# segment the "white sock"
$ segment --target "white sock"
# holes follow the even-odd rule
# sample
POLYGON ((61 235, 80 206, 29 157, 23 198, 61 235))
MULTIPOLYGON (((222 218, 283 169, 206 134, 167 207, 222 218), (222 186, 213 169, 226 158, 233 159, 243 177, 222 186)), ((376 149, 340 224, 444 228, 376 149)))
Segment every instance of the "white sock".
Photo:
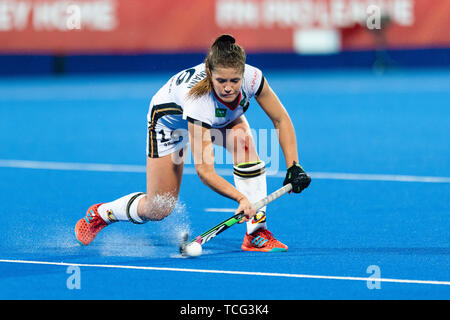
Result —
POLYGON ((146 195, 140 192, 136 192, 122 197, 118 199, 111 202, 102 204, 98 208, 98 212, 102 219, 109 224, 114 222, 121 221, 130 221, 134 223, 140 224, 145 222, 138 216, 137 211, 138 204, 140 199, 146 195))
MULTIPOLYGON (((265 163, 262 161, 245 163, 234 166, 234 179, 236 188, 247 197, 250 202, 254 203, 267 196, 267 189, 265 167, 265 163)), ((250 234, 261 228, 267 228, 266 221, 266 207, 259 209, 253 219, 249 220, 246 225, 247 227, 247 233, 250 234)))

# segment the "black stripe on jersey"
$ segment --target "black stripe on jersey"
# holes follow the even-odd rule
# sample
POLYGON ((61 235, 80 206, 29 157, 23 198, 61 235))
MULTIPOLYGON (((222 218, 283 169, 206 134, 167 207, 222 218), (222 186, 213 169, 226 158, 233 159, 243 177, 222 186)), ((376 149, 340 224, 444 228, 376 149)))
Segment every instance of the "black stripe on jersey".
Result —
POLYGON ((262 75, 262 77, 260 85, 255 95, 257 97, 261 92, 263 88, 265 80, 264 75, 262 75))
POLYGON ((159 158, 158 151, 157 134, 155 128, 157 123, 160 118, 166 115, 175 115, 184 113, 181 107, 175 103, 164 103, 166 104, 154 105, 152 109, 148 130, 149 130, 149 150, 148 154, 150 158, 159 158))
POLYGON ((205 128, 210 129, 212 128, 212 126, 204 122, 199 121, 201 120, 194 119, 190 117, 187 117, 187 121, 188 121, 195 124, 200 125, 205 128))

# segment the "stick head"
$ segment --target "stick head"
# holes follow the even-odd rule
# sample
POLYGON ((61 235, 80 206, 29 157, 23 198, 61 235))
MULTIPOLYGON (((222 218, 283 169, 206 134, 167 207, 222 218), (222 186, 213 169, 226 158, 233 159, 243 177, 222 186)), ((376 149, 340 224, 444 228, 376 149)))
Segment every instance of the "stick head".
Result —
POLYGON ((183 232, 181 236, 181 239, 179 249, 180 253, 182 256, 186 256, 186 254, 185 250, 188 238, 188 234, 187 232, 183 232))

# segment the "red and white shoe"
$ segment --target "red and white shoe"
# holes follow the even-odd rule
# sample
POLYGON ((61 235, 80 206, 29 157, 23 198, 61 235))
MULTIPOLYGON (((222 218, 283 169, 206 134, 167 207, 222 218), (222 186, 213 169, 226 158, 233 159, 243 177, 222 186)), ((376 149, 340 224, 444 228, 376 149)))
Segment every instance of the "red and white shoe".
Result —
POLYGON ((284 244, 277 240, 269 230, 262 228, 250 234, 246 234, 244 238, 243 245, 242 243, 241 249, 245 251, 250 251, 271 252, 283 252, 288 250, 288 247, 284 244))
POLYGON ((103 203, 99 203, 91 206, 87 211, 86 216, 78 221, 75 227, 75 232, 76 238, 80 244, 85 245, 89 245, 93 241, 96 236, 102 229, 108 225, 99 215, 97 209, 103 203))

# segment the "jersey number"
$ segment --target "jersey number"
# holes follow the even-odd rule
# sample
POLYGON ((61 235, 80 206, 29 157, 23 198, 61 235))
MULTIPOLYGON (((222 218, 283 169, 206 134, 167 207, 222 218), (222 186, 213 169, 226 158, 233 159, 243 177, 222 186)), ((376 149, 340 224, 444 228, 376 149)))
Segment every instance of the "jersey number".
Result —
POLYGON ((164 130, 160 130, 159 133, 160 134, 162 135, 161 142, 162 142, 164 143, 169 141, 170 140, 166 138, 165 135, 164 130))
MULTIPOLYGON (((182 141, 183 140, 183 136, 176 130, 171 132, 170 137, 175 141, 173 142, 178 143, 182 141)), ((162 136, 160 141, 163 143, 168 142, 171 140, 167 138, 166 138, 164 130, 160 130, 158 133, 162 136)))

